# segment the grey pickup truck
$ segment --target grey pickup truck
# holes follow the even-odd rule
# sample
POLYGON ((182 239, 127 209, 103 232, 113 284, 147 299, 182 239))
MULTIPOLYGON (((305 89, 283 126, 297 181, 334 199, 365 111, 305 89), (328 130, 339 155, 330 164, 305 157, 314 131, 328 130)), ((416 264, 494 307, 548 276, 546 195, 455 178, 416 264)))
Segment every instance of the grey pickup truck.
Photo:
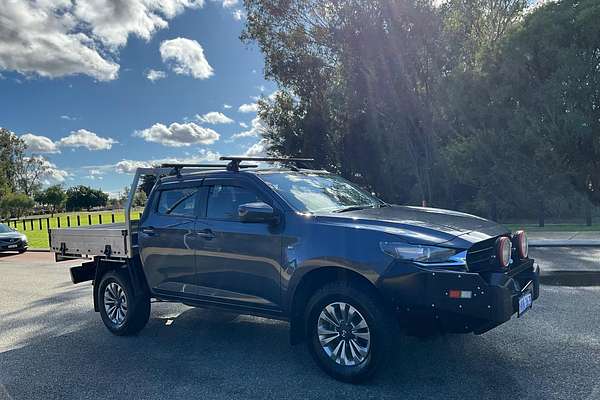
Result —
POLYGON ((492 221, 463 213, 439 209, 390 205, 335 174, 307 168, 308 159, 221 157, 227 164, 175 164, 154 168, 139 168, 134 178, 129 205, 143 174, 159 176, 139 221, 132 221, 127 207, 126 223, 50 230, 50 244, 57 260, 88 257, 81 265, 71 268, 72 283, 93 281, 94 307, 110 332, 116 335, 132 335, 143 329, 150 316, 151 299, 180 302, 189 305, 289 321, 291 344, 305 342, 316 363, 328 374, 343 381, 356 382, 371 376, 393 352, 399 333, 426 335, 441 333, 483 333, 528 311, 539 294, 539 269, 528 256, 528 239, 523 231, 512 232, 492 221))

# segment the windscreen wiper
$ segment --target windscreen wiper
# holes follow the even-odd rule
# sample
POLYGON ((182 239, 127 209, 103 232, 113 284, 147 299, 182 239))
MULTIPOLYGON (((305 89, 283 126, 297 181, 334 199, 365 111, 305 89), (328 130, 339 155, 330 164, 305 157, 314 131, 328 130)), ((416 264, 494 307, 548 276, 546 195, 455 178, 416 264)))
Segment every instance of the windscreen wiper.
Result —
POLYGON ((361 210, 363 209, 376 207, 372 205, 361 205, 359 206, 351 206, 334 210, 331 212, 336 213, 341 213, 349 211, 361 210))

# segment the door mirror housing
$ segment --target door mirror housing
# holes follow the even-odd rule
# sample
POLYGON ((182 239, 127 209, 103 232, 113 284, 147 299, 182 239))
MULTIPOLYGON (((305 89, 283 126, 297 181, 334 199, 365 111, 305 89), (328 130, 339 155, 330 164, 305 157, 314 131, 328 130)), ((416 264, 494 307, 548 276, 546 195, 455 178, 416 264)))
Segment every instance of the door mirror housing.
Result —
POLYGON ((278 220, 278 217, 274 209, 270 205, 263 202, 255 202, 243 204, 238 207, 238 213, 239 217, 242 222, 257 223, 274 222, 278 220))

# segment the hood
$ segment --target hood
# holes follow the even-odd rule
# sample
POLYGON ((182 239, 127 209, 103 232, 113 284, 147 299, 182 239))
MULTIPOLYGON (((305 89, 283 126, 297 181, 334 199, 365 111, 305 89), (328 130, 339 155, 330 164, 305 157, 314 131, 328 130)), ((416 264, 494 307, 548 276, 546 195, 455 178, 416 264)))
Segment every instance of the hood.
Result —
POLYGON ((453 247, 470 247, 471 244, 510 232, 505 227, 492 221, 469 214, 443 209, 394 205, 386 207, 362 209, 340 213, 329 213, 316 216, 321 222, 337 224, 341 223, 350 225, 356 228, 363 228, 379 230, 390 234, 397 235, 409 243, 428 244, 437 244, 446 243, 453 247))
POLYGON ((4 239, 8 239, 21 238, 25 236, 19 232, 13 231, 10 232, 0 233, 0 240, 4 239))

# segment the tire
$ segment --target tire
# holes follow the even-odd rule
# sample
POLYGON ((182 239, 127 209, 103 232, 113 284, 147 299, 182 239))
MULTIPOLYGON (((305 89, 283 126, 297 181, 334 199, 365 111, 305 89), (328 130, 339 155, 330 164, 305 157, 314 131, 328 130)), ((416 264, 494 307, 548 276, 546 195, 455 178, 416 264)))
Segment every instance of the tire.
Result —
POLYGON ((305 314, 306 332, 308 350, 320 368, 335 379, 356 384, 369 378, 386 363, 398 331, 398 325, 392 314, 371 291, 350 282, 341 281, 327 284, 315 292, 308 303, 305 314), (334 325, 337 321, 338 327, 334 325))
POLYGON ((28 250, 25 248, 21 249, 19 249, 18 252, 20 254, 22 254, 26 252, 28 250))
POLYGON ((100 285, 97 292, 99 306, 101 317, 105 325, 111 333, 120 336, 124 336, 136 334, 145 326, 149 319, 150 313, 150 296, 146 293, 138 293, 135 297, 129 277, 125 271, 115 271, 105 273, 100 281, 100 285))

